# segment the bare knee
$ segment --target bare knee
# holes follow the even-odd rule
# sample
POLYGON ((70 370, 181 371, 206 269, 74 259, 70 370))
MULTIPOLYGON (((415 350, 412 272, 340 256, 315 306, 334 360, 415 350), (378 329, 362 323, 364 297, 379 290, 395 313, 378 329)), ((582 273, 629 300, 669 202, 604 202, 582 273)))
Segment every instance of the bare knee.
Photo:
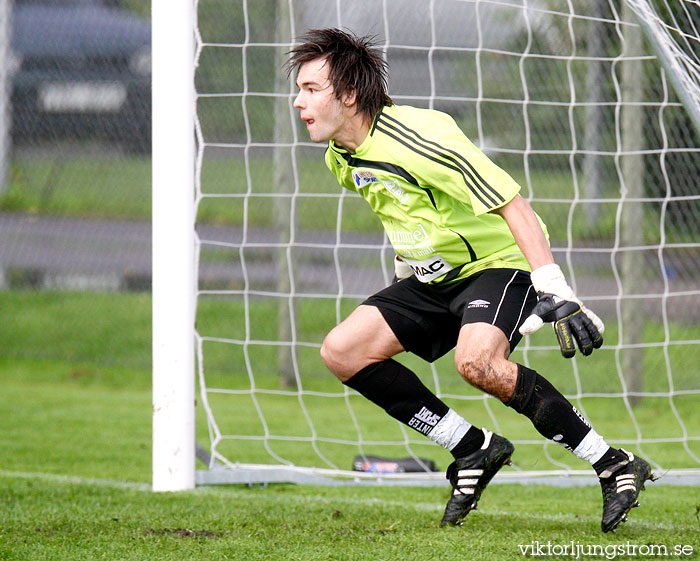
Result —
POLYGON ((320 355, 325 365, 340 381, 344 382, 348 380, 356 371, 349 372, 354 367, 352 364, 352 354, 351 350, 347 348, 347 343, 344 337, 340 334, 337 328, 331 331, 325 338, 320 349, 320 355))
POLYGON ((480 349, 466 349, 465 351, 455 354, 455 365, 461 377, 470 384, 478 388, 483 390, 494 369, 492 364, 493 360, 491 354, 480 349))
POLYGON ((374 362, 385 360, 404 350, 377 308, 365 305, 361 305, 347 318, 332 330, 325 338, 320 351, 321 357, 327 368, 341 381, 345 382, 366 366, 374 362))
POLYGON ((463 352, 454 354, 456 367, 463 379, 471 385, 505 402, 512 396, 517 378, 517 365, 509 361, 505 357, 495 354, 488 349, 476 348, 467 348, 463 352))
POLYGON ((455 352, 455 365, 462 378, 473 386, 494 396, 505 402, 509 400, 514 390, 517 377, 517 365, 508 360, 510 349, 509 342, 501 330, 489 324, 467 324, 462 327, 455 352))

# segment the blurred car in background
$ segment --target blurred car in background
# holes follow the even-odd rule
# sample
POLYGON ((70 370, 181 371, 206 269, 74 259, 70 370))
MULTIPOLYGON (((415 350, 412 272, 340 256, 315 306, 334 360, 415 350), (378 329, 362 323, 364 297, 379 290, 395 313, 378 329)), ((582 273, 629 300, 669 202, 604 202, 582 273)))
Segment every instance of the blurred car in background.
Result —
POLYGON ((12 18, 12 49, 13 53, 12 84, 12 138, 16 145, 48 140, 68 139, 118 142, 130 151, 144 153, 150 151, 151 135, 151 22, 123 8, 117 0, 15 0, 12 18))

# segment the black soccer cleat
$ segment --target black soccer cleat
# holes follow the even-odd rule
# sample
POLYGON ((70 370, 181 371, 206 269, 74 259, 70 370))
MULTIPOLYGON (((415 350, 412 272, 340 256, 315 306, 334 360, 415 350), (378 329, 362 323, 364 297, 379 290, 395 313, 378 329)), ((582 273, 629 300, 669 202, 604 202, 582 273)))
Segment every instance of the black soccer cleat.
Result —
POLYGON ((441 521, 439 526, 456 525, 461 525, 462 521, 471 510, 475 510, 479 499, 483 491, 494 476, 505 464, 510 464, 510 458, 514 450, 513 446, 508 440, 483 428, 485 438, 482 447, 475 452, 465 457, 456 459, 447 469, 446 477, 450 482, 453 488, 452 495, 448 501, 441 521))
POLYGON ((640 492, 645 489, 644 482, 655 479, 650 466, 644 459, 637 457, 623 449, 619 450, 628 456, 625 460, 601 474, 600 480, 603 497, 603 513, 601 526, 603 532, 614 531, 620 523, 626 521, 629 511, 634 507, 639 505, 637 500, 640 492))

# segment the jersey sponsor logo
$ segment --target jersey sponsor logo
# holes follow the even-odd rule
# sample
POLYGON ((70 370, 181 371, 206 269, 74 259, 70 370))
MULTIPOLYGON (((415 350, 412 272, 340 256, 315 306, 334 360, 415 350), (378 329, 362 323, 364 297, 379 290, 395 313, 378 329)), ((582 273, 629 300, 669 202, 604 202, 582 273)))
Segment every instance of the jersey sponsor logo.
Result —
POLYGON ((387 235, 389 240, 396 249, 406 249, 413 248, 420 244, 430 243, 429 236, 425 228, 422 224, 418 224, 417 228, 413 231, 399 230, 387 230, 387 235))
POLYGON ((358 170, 353 170, 352 173, 353 180, 357 188, 362 188, 372 183, 378 183, 379 179, 370 171, 358 170))
POLYGON ((477 300, 470 301, 466 308, 488 308, 491 304, 490 302, 482 299, 477 299, 477 300))
POLYGON ((440 421, 441 417, 440 415, 434 413, 425 407, 422 407, 422 409, 412 417, 412 418, 407 424, 422 434, 428 434, 436 424, 440 421))
POLYGON ((421 247, 416 249, 406 250, 407 249, 402 250, 402 254, 407 257, 415 259, 431 255, 437 252, 437 251, 434 247, 429 245, 430 246, 421 247))
POLYGON ((408 196, 400 185, 396 181, 392 180, 384 180, 382 182, 387 190, 402 204, 407 200, 408 196))
POLYGON ((449 271, 453 268, 446 260, 439 255, 435 255, 425 260, 420 261, 408 259, 402 255, 402 259, 410 266, 418 280, 425 283, 433 280, 441 276, 449 271))

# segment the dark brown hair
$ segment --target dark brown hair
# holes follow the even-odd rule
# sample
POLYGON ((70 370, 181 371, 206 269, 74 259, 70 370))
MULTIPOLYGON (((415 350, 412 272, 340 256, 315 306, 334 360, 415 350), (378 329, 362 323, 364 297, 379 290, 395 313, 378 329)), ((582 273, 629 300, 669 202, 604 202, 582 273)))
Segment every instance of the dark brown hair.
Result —
POLYGON ((380 50, 373 41, 374 37, 358 37, 354 34, 333 28, 310 30, 297 39, 301 43, 288 52, 289 58, 285 66, 288 75, 305 63, 321 58, 325 58, 329 67, 329 79, 337 99, 342 99, 343 95, 355 93, 357 113, 362 113, 370 122, 385 105, 394 105, 387 92, 387 64, 380 50))

